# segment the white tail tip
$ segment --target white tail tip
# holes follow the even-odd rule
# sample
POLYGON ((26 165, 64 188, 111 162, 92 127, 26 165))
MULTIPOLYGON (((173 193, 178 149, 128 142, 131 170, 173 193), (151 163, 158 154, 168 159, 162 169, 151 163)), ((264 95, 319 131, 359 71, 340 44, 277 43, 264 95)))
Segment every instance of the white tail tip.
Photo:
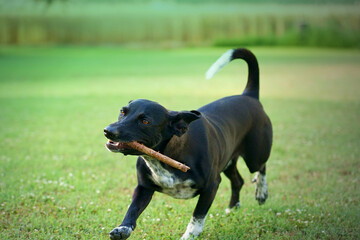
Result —
POLYGON ((206 79, 208 80, 212 78, 217 72, 232 60, 232 56, 234 51, 233 49, 226 51, 208 70, 206 73, 206 79))

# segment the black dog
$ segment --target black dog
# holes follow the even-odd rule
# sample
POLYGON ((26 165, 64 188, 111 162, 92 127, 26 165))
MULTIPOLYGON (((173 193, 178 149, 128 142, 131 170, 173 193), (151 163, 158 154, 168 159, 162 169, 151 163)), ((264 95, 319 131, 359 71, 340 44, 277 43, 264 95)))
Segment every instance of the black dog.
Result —
POLYGON ((212 66, 207 73, 207 78, 211 77, 231 60, 240 58, 246 61, 248 65, 248 80, 247 85, 242 95, 226 97, 204 106, 195 111, 169 111, 158 103, 147 100, 139 99, 131 102, 126 106, 122 108, 118 121, 110 125, 104 129, 105 135, 109 140, 106 146, 110 151, 133 155, 139 155, 137 162, 137 171, 138 185, 134 192, 132 202, 121 225, 110 232, 110 239, 127 239, 135 228, 137 219, 150 202, 155 191, 161 192, 176 198, 188 199, 200 195, 192 217, 181 239, 186 239, 196 237, 202 232, 206 216, 215 196, 221 180, 220 173, 223 172, 230 179, 232 191, 229 208, 240 207, 239 197, 240 191, 244 182, 235 165, 240 155, 245 161, 251 173, 257 172, 255 180, 256 184, 255 198, 262 205, 268 196, 265 172, 265 165, 270 154, 272 143, 272 126, 259 101, 259 70, 256 58, 251 52, 245 49, 228 50, 212 66), (137 151, 126 147, 125 142, 136 141, 149 147, 189 166, 190 170, 184 173, 137 151))

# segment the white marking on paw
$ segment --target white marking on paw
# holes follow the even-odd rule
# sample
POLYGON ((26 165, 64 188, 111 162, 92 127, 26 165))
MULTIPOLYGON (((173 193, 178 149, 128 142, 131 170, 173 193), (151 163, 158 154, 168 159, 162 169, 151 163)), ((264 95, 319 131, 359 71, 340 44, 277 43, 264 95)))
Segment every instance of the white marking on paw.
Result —
POLYGON ((193 239, 195 237, 199 236, 202 231, 203 231, 204 225, 206 219, 206 215, 204 218, 198 218, 192 217, 187 227, 186 231, 181 238, 181 240, 193 239))
POLYGON ((162 192, 166 194, 175 198, 182 199, 188 199, 194 197, 197 190, 190 187, 195 184, 191 179, 183 180, 178 178, 167 170, 162 167, 159 161, 148 156, 142 156, 146 164, 149 168, 151 172, 151 177, 154 183, 162 188, 162 192))
POLYGON ((233 211, 241 207, 240 201, 239 203, 238 201, 232 208, 226 208, 225 211, 226 214, 229 214, 233 211))
POLYGON ((130 235, 133 230, 132 229, 132 228, 125 226, 121 226, 114 228, 109 234, 111 239, 127 239, 130 235))
POLYGON ((268 190, 266 178, 266 175, 259 172, 257 172, 255 177, 253 181, 256 183, 256 187, 255 194, 256 200, 260 203, 258 204, 263 204, 267 198, 268 194, 268 190))
POLYGON ((230 214, 231 213, 231 209, 230 208, 226 208, 225 211, 226 214, 230 214))
POLYGON ((210 79, 222 68, 231 61, 232 55, 234 51, 235 50, 231 50, 233 49, 226 51, 208 70, 206 73, 206 79, 210 79))

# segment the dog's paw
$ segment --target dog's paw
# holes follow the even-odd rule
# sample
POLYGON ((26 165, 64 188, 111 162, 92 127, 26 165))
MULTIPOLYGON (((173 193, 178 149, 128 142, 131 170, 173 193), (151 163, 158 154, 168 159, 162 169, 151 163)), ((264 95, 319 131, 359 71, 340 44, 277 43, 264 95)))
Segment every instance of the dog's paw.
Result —
POLYGON ((260 205, 264 204, 268 196, 268 189, 266 180, 266 176, 263 174, 258 173, 256 177, 255 184, 256 182, 255 199, 258 201, 259 205, 260 205))
POLYGON ((268 196, 267 190, 265 191, 264 191, 260 189, 259 188, 257 192, 256 190, 256 200, 258 201, 259 205, 261 205, 265 203, 268 196))
POLYGON ((240 202, 237 202, 234 206, 230 208, 226 208, 225 211, 226 214, 230 214, 231 212, 240 208, 241 206, 240 202))
POLYGON ((182 236, 180 240, 192 240, 198 236, 200 235, 200 234, 203 230, 206 217, 202 218, 198 218, 192 217, 187 227, 186 231, 182 236))
POLYGON ((132 228, 124 226, 121 226, 114 228, 109 234, 111 240, 120 240, 127 239, 130 235, 132 231, 132 228))
POLYGON ((197 237, 192 234, 186 235, 185 234, 179 239, 182 240, 195 240, 195 238, 195 237, 197 237))

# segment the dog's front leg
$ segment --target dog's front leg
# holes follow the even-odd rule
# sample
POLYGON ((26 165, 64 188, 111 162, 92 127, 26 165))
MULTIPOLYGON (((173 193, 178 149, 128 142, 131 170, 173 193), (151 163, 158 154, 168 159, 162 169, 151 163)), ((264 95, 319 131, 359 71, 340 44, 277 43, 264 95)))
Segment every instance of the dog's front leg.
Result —
POLYGON ((146 188, 142 186, 138 185, 135 190, 133 194, 133 197, 132 202, 127 212, 123 221, 119 227, 117 227, 110 232, 110 238, 113 240, 121 240, 126 239, 130 236, 131 232, 135 229, 136 225, 136 221, 137 219, 150 202, 153 195, 154 191, 146 188))
POLYGON ((219 180, 206 189, 201 193, 192 217, 187 227, 186 231, 181 238, 181 240, 193 239, 193 238, 198 236, 203 230, 204 225, 207 214, 210 207, 214 199, 220 183, 220 180, 219 180))

